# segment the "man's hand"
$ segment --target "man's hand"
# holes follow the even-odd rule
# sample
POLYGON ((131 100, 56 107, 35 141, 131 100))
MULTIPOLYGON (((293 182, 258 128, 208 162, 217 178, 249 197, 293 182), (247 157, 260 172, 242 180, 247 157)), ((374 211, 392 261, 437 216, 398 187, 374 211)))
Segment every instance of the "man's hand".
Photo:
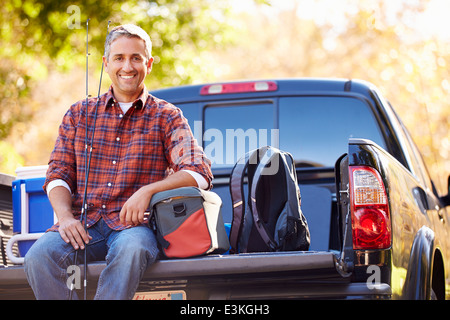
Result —
POLYGON ((120 212, 120 222, 124 225, 131 225, 136 226, 145 222, 145 214, 147 211, 152 197, 155 193, 176 188, 188 186, 198 186, 196 180, 188 173, 181 170, 170 175, 163 180, 144 186, 135 192, 125 203, 120 212))
POLYGON ((63 240, 67 243, 71 243, 74 249, 84 249, 85 244, 87 244, 91 238, 82 225, 80 221, 73 216, 72 211, 72 200, 70 191, 64 187, 58 186, 51 190, 48 196, 59 222, 59 232, 63 240))
POLYGON ((148 185, 141 188, 134 193, 125 203, 121 210, 119 215, 120 223, 126 226, 131 225, 136 226, 145 222, 145 214, 149 206, 151 198, 153 194, 150 185, 148 185))
POLYGON ((59 232, 63 240, 67 243, 71 243, 75 250, 80 248, 84 250, 84 245, 89 243, 89 240, 92 239, 84 228, 81 222, 77 219, 72 216, 72 217, 63 218, 59 220, 59 232))

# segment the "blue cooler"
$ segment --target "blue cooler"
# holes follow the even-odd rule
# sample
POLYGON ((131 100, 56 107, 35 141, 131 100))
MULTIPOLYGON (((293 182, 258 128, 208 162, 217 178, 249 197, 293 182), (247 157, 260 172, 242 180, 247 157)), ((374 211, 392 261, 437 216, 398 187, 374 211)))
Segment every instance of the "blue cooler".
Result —
POLYGON ((55 219, 53 210, 47 196, 42 187, 45 181, 45 173, 48 166, 40 166, 36 167, 28 167, 20 168, 16 171, 17 175, 17 179, 12 183, 13 211, 13 231, 14 235, 9 241, 7 251, 11 261, 15 263, 22 263, 26 253, 34 242, 49 228, 54 224, 55 219), (10 257, 12 245, 17 242, 19 254, 23 258, 10 257))

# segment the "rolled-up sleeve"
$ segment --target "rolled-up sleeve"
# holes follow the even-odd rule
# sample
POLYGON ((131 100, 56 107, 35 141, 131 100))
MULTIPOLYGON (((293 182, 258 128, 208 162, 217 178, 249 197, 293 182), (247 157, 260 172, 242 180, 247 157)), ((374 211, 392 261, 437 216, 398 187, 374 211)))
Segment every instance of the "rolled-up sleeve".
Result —
POLYGON ((165 126, 165 134, 164 141, 166 153, 166 157, 171 167, 175 172, 181 170, 190 170, 199 174, 205 179, 208 184, 208 190, 213 186, 211 184, 213 176, 211 170, 211 162, 206 156, 202 148, 194 137, 187 120, 183 115, 180 109, 174 107, 167 117, 167 123, 165 126))

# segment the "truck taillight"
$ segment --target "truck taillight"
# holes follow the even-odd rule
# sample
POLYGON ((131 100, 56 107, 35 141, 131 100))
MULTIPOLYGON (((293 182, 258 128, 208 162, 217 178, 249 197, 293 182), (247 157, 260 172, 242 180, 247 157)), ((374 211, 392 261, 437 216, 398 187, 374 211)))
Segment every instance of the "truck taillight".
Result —
POLYGON ((350 167, 350 198, 351 202, 353 246, 354 249, 385 249, 391 247, 391 226, 388 201, 384 184, 378 171, 370 167, 360 166, 350 167))
POLYGON ((242 82, 230 83, 216 84, 206 85, 201 88, 200 95, 210 95, 220 94, 239 93, 256 92, 273 91, 277 91, 278 87, 275 81, 257 81, 255 82, 242 82))

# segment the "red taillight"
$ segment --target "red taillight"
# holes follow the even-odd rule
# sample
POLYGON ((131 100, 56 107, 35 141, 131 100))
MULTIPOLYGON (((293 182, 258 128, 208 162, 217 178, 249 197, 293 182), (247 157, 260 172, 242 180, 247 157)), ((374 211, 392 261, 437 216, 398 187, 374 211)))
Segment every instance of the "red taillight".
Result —
POLYGON ((352 219, 353 245, 354 249, 385 249, 391 247, 391 226, 388 201, 386 191, 380 175, 374 168, 358 166, 356 167, 350 167, 350 194, 352 219))
POLYGON ((200 94, 204 95, 225 94, 234 93, 259 92, 268 91, 276 91, 278 87, 276 83, 272 81, 258 81, 254 82, 248 82, 232 83, 216 84, 206 85, 201 88, 200 94))

